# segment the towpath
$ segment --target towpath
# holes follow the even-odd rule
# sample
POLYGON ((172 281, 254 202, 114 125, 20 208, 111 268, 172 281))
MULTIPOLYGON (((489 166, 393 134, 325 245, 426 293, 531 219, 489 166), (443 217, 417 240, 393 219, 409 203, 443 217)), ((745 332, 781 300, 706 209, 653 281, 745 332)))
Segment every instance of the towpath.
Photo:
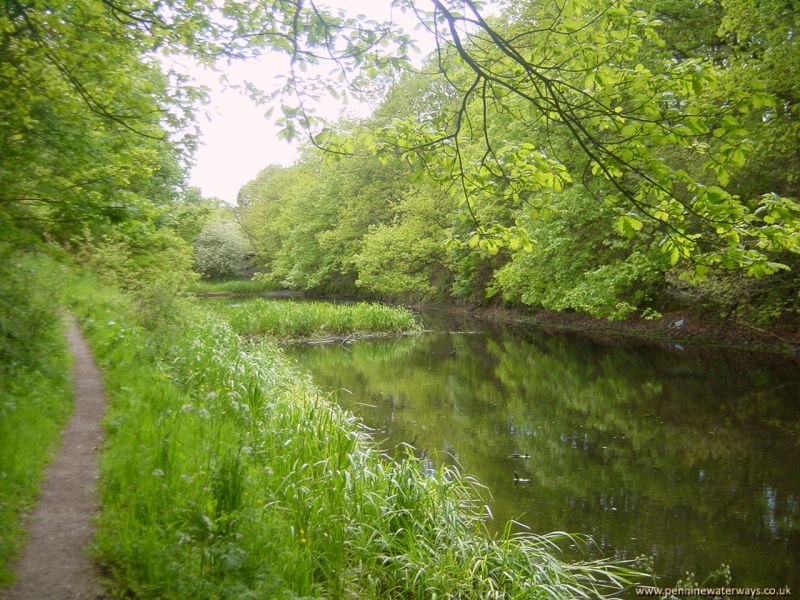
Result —
POLYGON ((95 366, 89 349, 74 319, 71 318, 67 336, 73 359, 72 377, 75 401, 74 414, 63 432, 60 450, 46 471, 38 503, 28 520, 29 536, 17 566, 17 582, 3 594, 4 600, 91 600, 103 597, 96 567, 89 554, 89 547, 93 539, 93 520, 98 511, 97 492, 98 469, 97 460, 97 449, 102 439, 102 420, 105 402, 100 373, 95 366))

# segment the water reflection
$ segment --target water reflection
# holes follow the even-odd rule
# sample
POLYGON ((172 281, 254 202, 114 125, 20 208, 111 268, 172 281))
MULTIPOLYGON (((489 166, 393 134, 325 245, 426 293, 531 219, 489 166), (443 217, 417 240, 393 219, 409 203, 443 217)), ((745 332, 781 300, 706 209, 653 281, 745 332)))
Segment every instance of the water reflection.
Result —
POLYGON ((512 517, 539 532, 558 530, 591 534, 605 553, 626 556, 655 555, 655 567, 665 585, 672 585, 688 570, 701 577, 725 563, 731 565, 736 585, 800 587, 800 379, 795 365, 721 352, 672 351, 654 347, 610 345, 571 335, 502 329, 475 335, 432 334, 414 338, 362 342, 349 347, 292 348, 288 350, 325 390, 335 391, 339 401, 364 419, 389 451, 400 441, 409 442, 434 461, 457 462, 491 491, 487 500, 499 529, 512 517), (528 484, 514 482, 515 473, 528 484))

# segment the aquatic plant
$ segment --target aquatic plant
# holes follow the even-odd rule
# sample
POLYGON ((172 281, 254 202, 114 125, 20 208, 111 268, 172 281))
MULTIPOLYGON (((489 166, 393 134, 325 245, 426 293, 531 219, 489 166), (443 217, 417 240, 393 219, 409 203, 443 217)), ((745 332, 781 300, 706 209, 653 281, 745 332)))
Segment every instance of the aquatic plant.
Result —
POLYGON ((323 338, 327 336, 344 336, 361 333, 400 333, 418 331, 422 328, 411 311, 403 307, 372 303, 334 304, 329 302, 255 299, 235 304, 217 302, 212 305, 216 311, 226 319, 237 333, 244 335, 269 335, 279 338, 323 338))
POLYGON ((272 291, 276 289, 274 284, 254 279, 230 279, 232 280, 214 281, 202 280, 194 282, 191 287, 191 291, 201 294, 257 294, 272 291))

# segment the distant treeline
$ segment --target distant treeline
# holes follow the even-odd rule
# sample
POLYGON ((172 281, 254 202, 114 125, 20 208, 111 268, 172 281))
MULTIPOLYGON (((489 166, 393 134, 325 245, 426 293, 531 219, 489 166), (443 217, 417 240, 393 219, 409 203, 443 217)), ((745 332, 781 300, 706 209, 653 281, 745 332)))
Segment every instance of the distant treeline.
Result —
MULTIPOLYGON (((589 52, 608 52, 597 66, 566 77, 571 86, 613 110, 575 119, 588 130, 585 136, 562 114, 539 114, 513 93, 470 93, 474 69, 442 50, 427 59, 430 72, 448 70, 448 81, 422 73, 399 77, 369 120, 341 123, 319 135, 297 164, 288 168, 269 166, 239 191, 239 222, 256 250, 260 276, 273 284, 299 290, 469 304, 502 303, 539 309, 584 311, 600 317, 655 316, 667 310, 686 307, 759 323, 796 318, 798 305, 798 174, 800 170, 800 73, 796 33, 800 18, 788 3, 736 0, 720 3, 648 0, 629 6, 626 16, 609 16, 605 2, 565 3, 595 12, 604 29, 593 28, 583 37, 575 32, 581 17, 554 13, 555 3, 519 2, 490 24, 504 40, 530 35, 530 64, 575 63, 589 52), (534 37, 529 32, 531 23, 548 23, 549 33, 534 37), (632 18, 649 24, 633 30, 632 18), (624 17, 630 29, 619 32, 624 17)), ((590 110, 574 97, 571 111, 590 110)))

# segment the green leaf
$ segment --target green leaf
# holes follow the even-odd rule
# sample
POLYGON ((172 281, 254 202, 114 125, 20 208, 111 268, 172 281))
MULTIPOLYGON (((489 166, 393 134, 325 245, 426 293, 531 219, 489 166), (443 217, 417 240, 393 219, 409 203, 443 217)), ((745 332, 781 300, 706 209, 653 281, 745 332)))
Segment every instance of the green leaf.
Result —
POLYGON ((615 229, 620 233, 630 239, 634 237, 638 231, 641 231, 643 227, 643 222, 634 216, 628 215, 623 215, 618 217, 615 223, 615 229))
POLYGON ((680 258, 680 253, 677 247, 673 247, 670 252, 669 259, 670 265, 675 266, 678 262, 680 258))

